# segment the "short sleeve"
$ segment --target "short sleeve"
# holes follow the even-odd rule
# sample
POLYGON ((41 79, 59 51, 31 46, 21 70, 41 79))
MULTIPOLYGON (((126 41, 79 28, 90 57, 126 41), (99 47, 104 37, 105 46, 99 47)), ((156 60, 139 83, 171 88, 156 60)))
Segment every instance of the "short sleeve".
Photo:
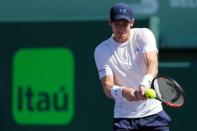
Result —
POLYGON ((156 43, 155 37, 153 33, 150 29, 144 28, 143 27, 142 39, 141 39, 143 44, 143 48, 142 51, 144 52, 155 51, 159 52, 158 51, 156 43))
POLYGON ((106 55, 105 56, 104 52, 102 52, 100 48, 96 48, 94 54, 96 64, 99 75, 99 77, 100 79, 105 76, 109 75, 113 75, 112 71, 109 65, 108 64, 108 59, 106 55))

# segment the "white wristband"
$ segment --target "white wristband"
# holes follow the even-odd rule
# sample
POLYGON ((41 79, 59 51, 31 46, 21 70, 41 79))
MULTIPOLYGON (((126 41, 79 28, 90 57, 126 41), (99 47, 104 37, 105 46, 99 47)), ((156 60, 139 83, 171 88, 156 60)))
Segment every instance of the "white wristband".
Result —
POLYGON ((121 100, 122 98, 122 87, 118 86, 117 87, 116 85, 112 87, 111 90, 111 94, 115 100, 121 100))
POLYGON ((139 84, 145 86, 146 88, 150 88, 151 86, 152 81, 154 77, 152 75, 146 74, 143 78, 141 83, 139 84))

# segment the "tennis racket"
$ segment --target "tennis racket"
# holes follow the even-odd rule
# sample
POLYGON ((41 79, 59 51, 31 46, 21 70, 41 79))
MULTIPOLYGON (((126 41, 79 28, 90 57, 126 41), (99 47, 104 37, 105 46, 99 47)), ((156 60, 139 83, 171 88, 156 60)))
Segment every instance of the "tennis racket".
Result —
POLYGON ((156 94, 156 99, 160 101, 166 105, 173 108, 179 108, 183 106, 185 101, 185 92, 181 86, 173 79, 167 76, 160 75, 156 77, 155 77, 152 82, 151 87, 152 88, 155 90, 156 94))
POLYGON ((185 92, 182 87, 178 84, 178 82, 171 78, 167 76, 164 76, 160 75, 156 77, 155 77, 152 82, 151 87, 152 88, 155 90, 156 94, 156 99, 160 100, 163 103, 168 106, 175 108, 179 108, 183 106, 185 101, 185 92))

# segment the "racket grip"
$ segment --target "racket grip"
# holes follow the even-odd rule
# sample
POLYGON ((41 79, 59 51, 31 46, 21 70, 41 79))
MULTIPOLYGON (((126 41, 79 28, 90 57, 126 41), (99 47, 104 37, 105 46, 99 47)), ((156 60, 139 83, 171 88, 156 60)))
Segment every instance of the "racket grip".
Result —
POLYGON ((136 97, 141 96, 141 92, 139 91, 135 91, 135 93, 134 93, 136 97))

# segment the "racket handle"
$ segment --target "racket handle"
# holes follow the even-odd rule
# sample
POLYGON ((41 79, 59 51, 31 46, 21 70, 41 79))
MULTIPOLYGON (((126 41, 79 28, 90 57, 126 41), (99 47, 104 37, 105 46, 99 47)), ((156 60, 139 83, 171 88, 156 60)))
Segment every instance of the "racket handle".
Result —
POLYGON ((141 92, 139 91, 135 91, 135 93, 134 93, 136 97, 141 96, 141 92))

